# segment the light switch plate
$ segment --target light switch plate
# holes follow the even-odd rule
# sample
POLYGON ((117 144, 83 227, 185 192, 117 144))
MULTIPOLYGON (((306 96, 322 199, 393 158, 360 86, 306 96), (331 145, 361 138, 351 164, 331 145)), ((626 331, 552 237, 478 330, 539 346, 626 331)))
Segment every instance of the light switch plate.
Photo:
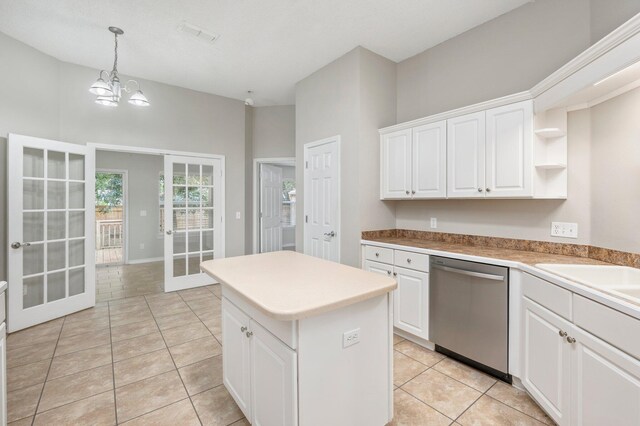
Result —
POLYGON ((551 227, 551 236, 557 237, 570 238, 574 239, 578 238, 578 224, 576 223, 556 222, 552 222, 551 227))
POLYGON ((357 329, 353 330, 343 333, 343 348, 346 348, 360 342, 360 328, 357 329))
POLYGON ((433 217, 430 220, 430 228, 432 229, 436 229, 437 227, 437 218, 433 217))
POLYGON ((236 213, 236 219, 240 219, 241 218, 241 214, 238 210, 236 213))

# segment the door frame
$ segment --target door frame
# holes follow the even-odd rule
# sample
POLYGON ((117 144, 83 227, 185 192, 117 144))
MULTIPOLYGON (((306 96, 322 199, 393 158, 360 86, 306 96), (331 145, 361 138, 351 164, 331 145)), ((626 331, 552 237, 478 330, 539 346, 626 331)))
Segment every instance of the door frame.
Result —
MULTIPOLYGON (((260 201, 260 166, 263 164, 279 165, 296 167, 295 161, 295 157, 276 157, 274 158, 254 158, 253 163, 253 172, 252 217, 252 253, 257 255, 260 251, 260 219, 259 215, 260 201)), ((298 186, 296 182, 296 187, 298 186)))
MULTIPOLYGON (((100 168, 96 168, 94 173, 107 173, 122 174, 123 198, 123 236, 125 240, 122 249, 123 250, 122 257, 122 265, 128 264, 129 244, 129 221, 128 176, 128 170, 124 169, 100 168)), ((93 199, 95 208, 95 191, 94 193, 93 199)), ((95 251, 95 244, 94 249, 95 251)))
POLYGON ((341 135, 336 135, 331 137, 307 143, 303 145, 303 220, 303 253, 306 254, 310 251, 307 245, 308 229, 306 220, 307 212, 309 191, 304 190, 308 187, 308 183, 309 178, 306 165, 308 160, 309 149, 332 143, 335 143, 337 147, 337 160, 338 164, 337 171, 338 188, 337 197, 337 212, 338 210, 336 231, 337 235, 337 262, 341 263, 341 244, 342 240, 341 225, 341 194, 342 190, 341 185, 341 135))

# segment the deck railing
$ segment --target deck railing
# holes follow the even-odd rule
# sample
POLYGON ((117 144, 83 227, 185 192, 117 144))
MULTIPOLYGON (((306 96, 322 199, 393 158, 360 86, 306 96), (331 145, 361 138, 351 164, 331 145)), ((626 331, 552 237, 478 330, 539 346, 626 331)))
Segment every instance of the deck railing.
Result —
POLYGON ((116 220, 96 220, 96 249, 98 249, 122 247, 123 235, 123 222, 120 218, 116 220))

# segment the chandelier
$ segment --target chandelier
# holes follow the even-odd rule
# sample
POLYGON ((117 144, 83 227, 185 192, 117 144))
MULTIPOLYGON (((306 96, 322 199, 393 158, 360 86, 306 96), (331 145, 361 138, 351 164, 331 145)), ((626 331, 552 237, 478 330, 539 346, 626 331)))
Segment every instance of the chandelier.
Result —
POLYGON ((104 70, 100 71, 99 77, 95 83, 90 87, 89 92, 97 96, 95 102, 98 104, 111 107, 117 107, 121 98, 122 92, 133 93, 129 98, 128 102, 133 105, 138 106, 149 106, 149 102, 141 90, 138 82, 134 80, 129 80, 122 86, 117 68, 118 56, 118 36, 124 34, 123 30, 117 27, 108 27, 109 31, 113 33, 115 37, 115 54, 113 68, 110 73, 104 70), (136 89, 134 94, 132 85, 136 89))

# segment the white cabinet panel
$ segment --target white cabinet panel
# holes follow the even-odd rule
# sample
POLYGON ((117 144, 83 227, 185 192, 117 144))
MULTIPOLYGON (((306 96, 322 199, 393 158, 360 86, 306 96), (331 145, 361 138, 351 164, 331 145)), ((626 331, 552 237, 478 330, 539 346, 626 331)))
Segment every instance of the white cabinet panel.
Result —
POLYGON ((394 326, 424 339, 428 341, 428 316, 429 296, 428 273, 396 267, 395 266, 394 273, 399 287, 393 292, 394 312, 394 326))
POLYGON ((532 154, 533 122, 532 101, 526 101, 491 109, 486 111, 486 197, 531 197, 533 193, 532 183, 533 169, 532 154))
POLYGON ((523 352, 522 383, 534 398, 559 425, 568 425, 570 413, 571 361, 571 346, 565 340, 571 328, 571 324, 567 321, 528 299, 523 297, 523 352))
POLYGON ((222 331, 224 336, 223 355, 223 369, 224 383, 227 389, 247 418, 251 418, 251 382, 250 373, 251 339, 245 334, 249 331, 250 323, 250 318, 225 298, 222 298, 222 331))
POLYGON ((480 112, 457 117, 447 120, 447 194, 449 198, 480 198, 485 196, 485 111, 480 112))
POLYGON ((251 321, 251 353, 253 418, 252 425, 275 425, 289 426, 297 424, 297 365, 295 352, 254 321, 251 321))
MULTIPOLYGON (((0 326, 0 424, 5 425, 7 424, 7 389, 6 354, 6 324, 4 321, 0 326)), ((4 295, 3 291, 2 295, 4 295)))
POLYGON ((446 198, 446 121, 442 121, 413 128, 412 147, 412 192, 413 198, 446 198))
POLYGON ((573 343, 572 366, 572 415, 573 423, 579 425, 607 425, 631 426, 640 424, 640 361, 627 355, 588 333, 574 326, 569 334, 577 341, 573 343))
POLYGON ((393 270, 393 266, 391 265, 381 263, 367 260, 364 264, 364 269, 370 272, 378 273, 378 274, 390 276, 393 270))
POLYGON ((383 134, 381 145, 381 193, 380 195, 382 199, 396 199, 411 198, 411 129, 408 129, 384 135, 383 134))

